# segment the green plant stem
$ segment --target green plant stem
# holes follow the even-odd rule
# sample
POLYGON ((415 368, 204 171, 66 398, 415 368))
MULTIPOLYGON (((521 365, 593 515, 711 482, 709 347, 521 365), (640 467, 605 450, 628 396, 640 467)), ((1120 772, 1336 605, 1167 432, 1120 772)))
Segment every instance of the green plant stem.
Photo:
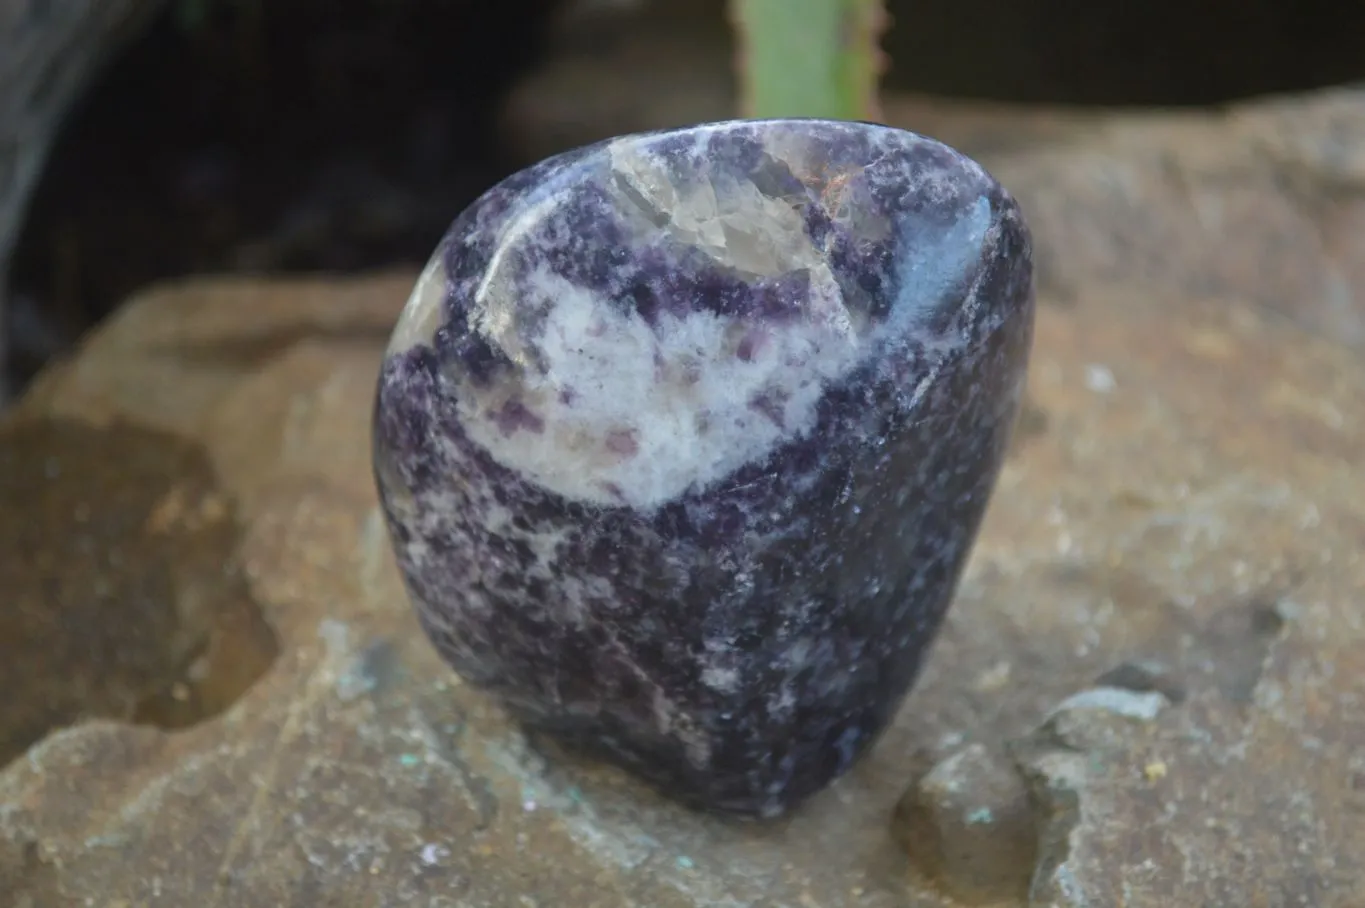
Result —
POLYGON ((739 49, 738 63, 744 116, 752 117, 810 116, 854 120, 877 120, 881 116, 876 90, 883 62, 879 41, 887 19, 881 0, 731 0, 730 11, 739 49))

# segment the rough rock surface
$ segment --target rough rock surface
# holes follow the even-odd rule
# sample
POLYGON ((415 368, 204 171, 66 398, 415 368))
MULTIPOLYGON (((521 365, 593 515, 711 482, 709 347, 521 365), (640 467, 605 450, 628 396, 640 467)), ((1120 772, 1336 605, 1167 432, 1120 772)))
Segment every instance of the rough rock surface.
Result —
MULTIPOLYGON (((344 284, 199 283, 150 292, 105 326, 70 363, 49 370, 0 429, 0 450, 27 463, 89 462, 91 449, 164 451, 120 478, 30 472, 66 510, 46 529, 2 495, 0 521, 23 548, 0 548, 5 589, 44 557, 80 555, 61 595, 21 583, 5 608, 68 640, 66 661, 37 678, 6 676, 7 700, 63 695, 99 719, 75 725, 66 707, 52 711, 47 735, 0 773, 0 889, 14 905, 187 905, 942 906, 964 904, 956 867, 928 845, 908 856, 891 823, 903 791, 927 805, 961 769, 1015 767, 1041 818, 1034 868, 1005 903, 1069 906, 1300 905, 1353 908, 1365 903, 1365 637, 1359 590, 1365 588, 1364 367, 1344 331, 1327 337, 1313 313, 1359 318, 1365 183, 1361 95, 1345 92, 1240 107, 1214 116, 1141 116, 1097 125, 1011 153, 975 115, 965 127, 945 113, 934 133, 958 146, 994 147, 992 169, 1025 204, 1038 248, 1053 251, 1041 290, 1026 412, 953 608, 919 684, 888 733, 857 768, 780 823, 737 827, 673 808, 621 774, 525 739, 487 698, 459 685, 418 630, 391 560, 369 473, 369 401, 388 334, 415 275, 344 284), (161 648, 117 648, 105 678, 130 694, 97 701, 86 665, 138 627, 161 648), (150 579, 62 630, 51 602, 87 603, 135 570, 150 579), (164 558, 132 528, 178 534, 207 554, 164 558), (130 539, 126 548, 68 538, 96 515, 130 539), (240 658, 269 666, 246 691, 226 670, 240 658), (1225 212, 1221 232, 1185 218, 1194 209, 1225 212), (237 604, 205 602, 202 591, 236 586, 237 604), (1336 261, 1335 296, 1322 296, 1324 268, 1336 261), (175 704, 176 722, 134 704, 175 704), (164 454, 168 435, 184 444, 184 460, 164 454)), ((928 810, 938 842, 970 841, 952 819, 1015 802, 1004 783, 965 808, 928 810)), ((1001 139, 1018 139, 1017 121, 1000 121, 1001 139)), ((24 745, 41 730, 23 718, 24 745)))
POLYGON ((1015 202, 976 164, 933 140, 885 127, 814 121, 733 122, 617 139, 550 159, 497 185, 460 216, 435 252, 399 322, 379 380, 375 421, 376 475, 399 561, 424 628, 463 679, 498 696, 529 723, 631 768, 684 802, 722 812, 778 816, 847 770, 880 734, 914 680, 950 601, 994 485, 1022 397, 1034 313, 1029 238, 1015 202))

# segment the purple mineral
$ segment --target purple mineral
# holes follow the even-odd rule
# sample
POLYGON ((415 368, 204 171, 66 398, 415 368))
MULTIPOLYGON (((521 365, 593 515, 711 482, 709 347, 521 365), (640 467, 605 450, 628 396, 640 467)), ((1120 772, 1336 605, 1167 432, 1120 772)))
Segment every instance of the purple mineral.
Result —
POLYGON ((1034 326, 1030 237, 1016 201, 976 163, 933 139, 879 125, 814 120, 733 121, 617 138, 551 158, 499 183, 457 218, 425 269, 397 325, 379 377, 374 423, 376 478, 398 562, 423 627, 449 665, 529 725, 626 767, 684 804, 739 815, 777 816, 845 773, 888 724, 913 683, 949 604, 991 495, 1019 406, 1034 326))

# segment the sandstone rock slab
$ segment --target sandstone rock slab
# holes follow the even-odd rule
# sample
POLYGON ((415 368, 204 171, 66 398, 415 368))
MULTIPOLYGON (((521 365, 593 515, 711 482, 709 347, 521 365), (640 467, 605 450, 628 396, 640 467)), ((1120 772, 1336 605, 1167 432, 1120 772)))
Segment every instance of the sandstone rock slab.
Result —
MULTIPOLYGON (((110 619, 91 640, 125 640, 129 624, 190 635, 144 653, 94 720, 26 719, 24 741, 48 732, 0 773, 0 889, 17 905, 962 905, 965 889, 944 884, 958 870, 891 833, 895 805, 908 787, 941 793, 960 753, 986 751, 996 769, 1016 771, 1041 822, 1034 868, 1008 905, 1365 904, 1365 371, 1357 349, 1291 317, 1294 302, 1312 297, 1315 258, 1302 283, 1259 297, 1262 279, 1229 262, 1171 277, 1140 261, 1198 263, 1181 232, 1166 233, 1172 215, 1159 193, 1150 211, 1119 176, 1190 158, 1189 136, 1236 160, 1248 129, 1300 123, 1288 156, 1270 172, 1297 173, 1315 193, 1351 185, 1357 143, 1341 127, 1313 131, 1353 95, 1253 106, 1206 118, 1142 116, 1048 150, 1002 155, 992 167, 1024 202, 1039 244, 1055 250, 1053 280, 1043 282, 1025 416, 982 529, 982 536, 923 677, 891 729, 864 763, 791 817, 771 825, 733 826, 673 808, 624 777, 522 733, 487 700, 457 682, 422 639, 383 538, 368 462, 369 401, 385 341, 416 274, 309 283, 213 280, 161 288, 135 300, 67 363, 51 368, 0 427, 0 452, 66 459, 134 429, 184 445, 184 460, 149 460, 163 486, 136 496, 119 492, 118 475, 47 476, 44 501, 88 504, 108 525, 182 532, 211 543, 169 581, 107 600, 110 619), (264 652, 268 666, 243 691, 213 666, 264 652), (232 613, 197 590, 238 588, 245 619, 205 620, 232 613), (186 703, 180 722, 129 704, 186 703)), ((96 594, 101 577, 155 576, 81 552, 63 600, 34 589, 19 605, 50 629, 52 603, 96 594)), ((70 558, 72 522, 16 533, 0 576, 19 577, 44 552, 70 558)), ((1227 220, 1239 263, 1280 255, 1282 236, 1227 220)), ((1228 187, 1207 146, 1189 178, 1215 196, 1228 187)), ((1278 189, 1245 191, 1271 207, 1285 205, 1278 189)), ((972 808, 1010 803, 1009 786, 972 808)))

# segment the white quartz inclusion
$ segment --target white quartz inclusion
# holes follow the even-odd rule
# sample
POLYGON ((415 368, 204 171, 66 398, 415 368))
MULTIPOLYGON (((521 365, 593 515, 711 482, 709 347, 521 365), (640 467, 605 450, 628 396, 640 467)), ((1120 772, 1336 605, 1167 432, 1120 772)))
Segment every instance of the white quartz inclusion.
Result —
MULTIPOLYGON (((809 273, 809 299, 799 317, 772 323, 757 317, 724 317, 705 310, 659 316, 653 327, 635 312, 542 267, 521 280, 513 297, 501 257, 495 256, 475 297, 470 325, 519 366, 516 377, 500 375, 489 389, 461 381, 456 403, 467 434, 499 462, 552 491, 572 500, 651 511, 689 491, 703 488, 811 430, 826 384, 847 373, 890 333, 907 331, 904 319, 914 317, 914 300, 898 299, 895 315, 870 335, 862 313, 848 309, 822 251, 814 247, 804 229, 801 213, 786 201, 764 195, 752 182, 729 174, 677 183, 645 144, 622 140, 609 148, 619 207, 628 213, 641 200, 669 217, 661 228, 641 215, 638 229, 666 233, 675 243, 695 246, 728 267, 764 279, 803 269, 809 273), (508 427, 496 417, 510 399, 535 415, 537 428, 508 427), (522 322, 531 311, 537 313, 534 330, 522 322)), ((939 243, 904 262, 906 287, 926 296, 959 277, 979 250, 990 212, 979 208, 939 243)), ((414 325, 395 334, 395 348, 430 337, 436 324, 444 275, 438 254, 419 281, 403 317, 414 325)), ((552 193, 529 206, 504 229, 501 246, 509 249, 543 217, 542 206, 555 204, 552 193)))

